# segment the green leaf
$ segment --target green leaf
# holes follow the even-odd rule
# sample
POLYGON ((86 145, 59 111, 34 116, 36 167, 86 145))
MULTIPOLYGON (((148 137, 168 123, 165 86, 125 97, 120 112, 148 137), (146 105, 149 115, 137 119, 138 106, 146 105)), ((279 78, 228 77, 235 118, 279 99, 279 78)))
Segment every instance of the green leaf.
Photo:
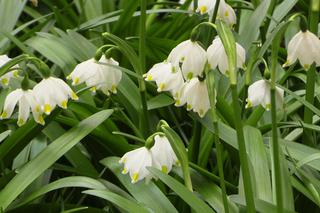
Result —
POLYGON ((190 176, 188 156, 186 149, 181 139, 177 133, 174 130, 167 126, 162 126, 161 128, 165 134, 169 141, 177 157, 182 168, 185 184, 188 189, 192 191, 192 185, 190 176))
POLYGON ((158 178, 170 188, 193 209, 195 212, 202 213, 206 212, 207 213, 214 212, 206 203, 194 194, 183 185, 175 179, 169 175, 165 174, 159 170, 151 167, 147 168, 152 174, 153 175, 158 178))
POLYGON ((92 178, 79 176, 76 176, 72 177, 68 177, 60 179, 42 187, 38 190, 34 191, 14 207, 18 207, 26 204, 32 201, 41 196, 42 196, 51 191, 63 188, 72 187, 79 187, 93 189, 106 189, 105 185, 100 182, 97 180, 92 178))
POLYGON ((246 146, 248 155, 248 159, 250 160, 252 167, 251 172, 254 174, 251 174, 253 178, 254 182, 254 186, 255 196, 258 199, 264 200, 264 201, 272 203, 273 199, 272 197, 271 184, 271 179, 269 169, 268 157, 267 154, 266 149, 263 143, 263 139, 261 134, 259 130, 253 127, 249 126, 244 126, 244 133, 246 146))
POLYGON ((167 106, 168 106, 174 103, 174 101, 171 97, 166 94, 161 94, 154 97, 149 100, 148 100, 147 104, 148 106, 148 110, 151 110, 161 108, 167 106))
POLYGON ((38 155, 32 160, 19 170, 17 174, 4 188, 0 193, 0 207, 4 210, 11 204, 14 199, 18 197, 21 192, 29 185, 40 175, 75 145, 83 138, 87 135, 98 126, 112 114, 113 110, 105 110, 97 113, 84 120, 67 132, 54 141, 48 146, 38 155))
POLYGON ((123 197, 119 195, 112 192, 101 190, 87 190, 83 192, 83 193, 91 195, 102 198, 111 202, 121 208, 130 212, 137 213, 149 213, 149 211, 135 202, 134 202, 123 197))
POLYGON ((253 41, 254 41, 258 38, 259 30, 260 27, 262 23, 267 15, 268 9, 270 4, 270 0, 263 0, 255 10, 248 18, 247 20, 242 20, 243 22, 241 23, 245 23, 245 26, 241 29, 238 42, 247 50, 249 50, 249 48, 253 41))

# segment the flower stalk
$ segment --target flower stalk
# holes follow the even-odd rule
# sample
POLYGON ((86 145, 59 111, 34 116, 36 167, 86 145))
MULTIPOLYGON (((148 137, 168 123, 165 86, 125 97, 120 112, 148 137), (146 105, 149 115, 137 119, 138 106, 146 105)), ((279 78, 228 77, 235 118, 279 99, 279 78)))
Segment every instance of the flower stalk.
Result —
POLYGON ((209 71, 208 66, 206 66, 207 75, 207 84, 210 103, 211 109, 210 107, 210 112, 213 123, 214 130, 215 134, 214 133, 214 138, 216 149, 218 167, 219 175, 220 185, 222 192, 222 196, 224 208, 224 212, 228 213, 229 211, 228 201, 225 182, 223 167, 223 158, 222 156, 223 152, 223 148, 222 144, 220 140, 219 132, 218 119, 216 112, 216 94, 215 89, 214 74, 211 72, 210 74, 209 71))
MULTIPOLYGON (((146 48, 146 15, 147 1, 145 0, 140 0, 140 8, 141 12, 140 19, 140 29, 139 36, 140 34, 139 46, 139 52, 140 66, 141 74, 145 74, 146 58, 146 52, 145 54, 146 48)), ((148 113, 146 95, 146 88, 145 83, 143 79, 142 79, 140 80, 139 81, 139 87, 142 105, 141 119, 140 123, 140 127, 143 131, 143 135, 148 135, 149 131, 149 126, 148 113)))
POLYGON ((256 212, 255 209, 254 198, 251 179, 247 154, 246 149, 243 129, 243 125, 241 117, 241 108, 239 103, 237 87, 237 79, 236 64, 237 60, 236 55, 236 43, 234 39, 233 35, 229 27, 228 27, 223 23, 219 21, 217 25, 217 30, 227 54, 228 58, 229 76, 230 85, 232 96, 232 105, 233 109, 235 126, 237 135, 238 146, 239 150, 240 164, 243 176, 243 182, 247 208, 247 212, 252 213, 256 212))
POLYGON ((275 39, 275 40, 272 46, 272 53, 271 58, 272 56, 271 68, 270 72, 271 76, 271 101, 272 135, 272 148, 273 162, 275 181, 276 196, 277 212, 280 213, 284 212, 282 196, 281 170, 280 152, 280 148, 278 139, 277 118, 276 95, 276 68, 277 64, 278 52, 282 35, 283 34, 279 34, 275 39))
MULTIPOLYGON (((306 92, 306 96, 305 97, 306 101, 313 105, 314 101, 315 90, 316 70, 315 65, 312 65, 308 71, 307 72, 306 92)), ((320 4, 318 0, 312 0, 311 5, 310 3, 309 18, 309 27, 310 31, 316 35, 317 35, 318 31, 319 13, 320 8, 320 4)), ((313 112, 305 106, 304 111, 304 123, 311 124, 312 124, 313 112)), ((314 145, 310 136, 312 132, 305 129, 304 130, 303 137, 303 141, 308 144, 310 145, 314 145)))

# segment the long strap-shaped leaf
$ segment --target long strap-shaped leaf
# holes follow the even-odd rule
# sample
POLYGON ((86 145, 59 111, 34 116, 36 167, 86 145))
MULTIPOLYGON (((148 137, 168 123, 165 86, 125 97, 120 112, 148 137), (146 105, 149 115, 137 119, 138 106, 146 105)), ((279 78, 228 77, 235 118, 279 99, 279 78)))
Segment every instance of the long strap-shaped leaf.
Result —
POLYGON ((5 210, 18 195, 25 190, 27 186, 28 186, 47 169, 75 145, 105 120, 112 114, 113 110, 105 110, 97 113, 84 120, 67 132, 54 141, 36 157, 24 166, 18 173, 4 188, 0 193, 0 209, 5 210))
POLYGON ((194 194, 178 181, 172 177, 164 173, 157 169, 151 167, 147 169, 152 173, 152 175, 158 178, 181 197, 186 203, 190 205, 190 206, 195 212, 200 213, 212 213, 214 212, 207 204, 194 194))
POLYGON ((143 207, 141 206, 136 202, 130 200, 112 192, 111 192, 104 190, 87 190, 83 192, 83 193, 91 195, 102 198, 111 202, 115 204, 123 209, 133 213, 149 213, 149 211, 143 207))

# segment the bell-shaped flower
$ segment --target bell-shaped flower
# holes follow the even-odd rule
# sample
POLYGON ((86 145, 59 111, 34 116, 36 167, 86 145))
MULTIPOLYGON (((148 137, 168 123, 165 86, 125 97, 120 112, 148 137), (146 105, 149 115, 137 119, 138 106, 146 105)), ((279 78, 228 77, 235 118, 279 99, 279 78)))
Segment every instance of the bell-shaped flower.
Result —
MULTIPOLYGON (((214 69, 218 66, 220 73, 228 75, 229 73, 228 68, 228 58, 221 40, 219 37, 216 37, 208 48, 207 51, 208 62, 210 66, 210 68, 214 69)), ((245 50, 240 44, 236 43, 237 66, 238 68, 242 68, 244 67, 245 59, 245 50)))
POLYGON ((44 113, 49 114, 50 114, 53 109, 54 109, 56 105, 60 106, 62 108, 67 108, 67 103, 69 98, 73 99, 74 100, 78 100, 78 97, 66 83, 62 80, 58 78, 53 77, 49 77, 42 80, 33 88, 34 94, 41 107, 41 109, 44 113))
POLYGON ((171 171, 173 165, 178 163, 178 160, 168 140, 165 136, 156 135, 154 138, 154 144, 152 148, 150 149, 152 157, 153 165, 156 168, 167 174, 171 171))
POLYGON ((18 104, 19 106, 19 112, 17 125, 22 126, 27 121, 30 113, 30 109, 31 109, 34 119, 37 123, 44 125, 44 120, 42 116, 42 112, 40 106, 35 97, 33 90, 27 90, 17 89, 8 94, 8 95, 5 100, 4 105, 4 107, 1 115, 1 119, 5 119, 11 117, 12 114, 16 105, 18 104))
POLYGON ((112 66, 117 66, 120 64, 112 58, 107 58, 103 55, 97 63, 94 59, 90 59, 81 63, 77 65, 73 71, 67 78, 73 80, 72 85, 77 85, 85 82, 88 87, 91 87, 91 89, 94 93, 97 89, 108 95, 112 92, 113 93, 117 93, 117 87, 122 77, 122 72, 118 69, 112 66))
MULTIPOLYGON (((13 70, 9 72, 8 72, 0 77, 0 82, 2 86, 7 86, 12 78, 14 77, 18 77, 18 70, 19 66, 17 65, 16 65, 11 68, 13 70)), ((11 58, 10 58, 6 55, 0 55, 0 67, 2 66, 11 60, 11 58)))
MULTIPOLYGON (((271 90, 270 92, 271 87, 270 82, 266 80, 259 80, 250 85, 248 89, 248 96, 247 101, 246 108, 257 106, 261 104, 268 112, 271 108, 271 90)), ((278 109, 282 108, 284 100, 284 90, 278 87, 276 87, 276 106, 278 109)))
POLYGON ((176 46, 170 53, 168 57, 168 62, 172 63, 173 66, 177 67, 181 67, 181 69, 185 79, 189 80, 193 77, 195 77, 202 74, 203 71, 207 60, 206 53, 206 52, 196 41, 186 40, 176 46))
POLYGON ((301 31, 294 35, 292 39, 289 41, 288 46, 288 53, 287 60, 283 66, 289 66, 294 63, 298 59, 301 65, 304 69, 308 70, 311 65, 315 62, 316 66, 320 66, 320 43, 319 39, 316 35, 311 32, 307 30, 306 32, 301 31))
POLYGON ((152 158, 150 150, 149 151, 146 147, 143 147, 136 149, 126 153, 120 160, 119 163, 125 164, 122 173, 125 174, 129 173, 131 180, 132 183, 135 183, 145 178, 147 178, 145 179, 151 178, 151 174, 146 168, 152 166, 152 158))
MULTIPOLYGON (((198 0, 198 7, 196 11, 201 13, 202 14, 208 13, 214 10, 216 2, 216 0, 198 0)), ((194 2, 190 3, 193 4, 193 3, 194 2)))
POLYGON ((178 107, 183 106, 185 103, 186 105, 187 99, 186 101, 186 96, 183 95, 187 84, 185 81, 181 86, 182 87, 176 88, 175 89, 171 91, 171 93, 175 101, 175 104, 174 105, 178 107))
POLYGON ((235 12, 232 7, 223 0, 220 0, 220 4, 219 5, 217 17, 221 19, 225 22, 231 27, 236 24, 236 16, 235 12))
POLYGON ((210 108, 210 103, 208 93, 207 86, 205 81, 201 81, 197 78, 193 78, 185 86, 183 95, 186 99, 187 105, 187 110, 189 110, 193 109, 193 111, 197 113, 200 117, 204 117, 206 113, 210 108))
POLYGON ((157 90, 158 92, 165 91, 172 91, 178 89, 176 88, 181 88, 181 87, 184 82, 184 80, 181 72, 179 67, 175 67, 169 62, 164 62, 156 64, 144 75, 145 80, 148 81, 155 81, 157 85, 158 89, 157 90))

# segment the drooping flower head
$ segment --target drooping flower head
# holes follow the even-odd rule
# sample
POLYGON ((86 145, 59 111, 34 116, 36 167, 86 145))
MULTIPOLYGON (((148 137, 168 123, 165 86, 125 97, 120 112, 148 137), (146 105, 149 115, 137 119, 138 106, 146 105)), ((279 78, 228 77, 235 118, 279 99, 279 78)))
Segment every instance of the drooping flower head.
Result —
MULTIPOLYGON (((235 12, 231 6, 224 1, 226 0, 220 0, 219 6, 218 9, 217 17, 227 23, 231 27, 236 24, 236 16, 235 12)), ((216 0, 198 0, 198 6, 196 10, 198 12, 201 14, 209 14, 209 20, 213 16, 214 8, 215 10, 216 0)), ((188 9, 191 11, 193 10, 194 6, 193 0, 190 4, 188 9)), ((186 3, 185 2, 185 0, 179 0, 180 4, 186 3)))
MULTIPOLYGON (((267 111, 269 111, 271 107, 271 94, 270 90, 271 86, 269 81, 265 80, 259 80, 250 85, 248 89, 248 96, 247 101, 246 108, 257 106, 261 104, 267 111)), ((282 108, 284 100, 284 90, 278 87, 276 87, 276 106, 278 109, 282 108)))
MULTIPOLYGON (((9 72, 5 74, 0 77, 0 82, 2 86, 7 86, 12 78, 14 77, 18 77, 18 71, 19 65, 16 65, 12 67, 12 71, 9 72)), ((10 58, 6 55, 0 55, 0 67, 2 66, 11 60, 13 60, 10 58)))
POLYGON ((89 86, 94 93, 97 89, 109 96, 110 92, 117 93, 117 87, 122 77, 122 72, 118 69, 112 66, 117 66, 120 64, 112 58, 107 58, 103 55, 97 63, 93 58, 83 62, 77 65, 73 71, 67 78, 73 80, 72 85, 78 85, 84 82, 89 86))
POLYGON ((145 80, 148 81, 155 81, 157 85, 158 89, 157 90, 158 92, 165 91, 172 91, 176 90, 182 86, 184 82, 184 80, 181 71, 179 67, 175 67, 169 62, 164 62, 156 64, 144 75, 145 80))
POLYGON ((153 162, 153 166, 165 173, 169 173, 171 170, 173 165, 177 164, 178 160, 168 140, 165 136, 156 135, 154 138, 154 146, 150 149, 152 157, 153 162))
POLYGON ((125 164, 122 173, 125 174, 129 173, 131 180, 132 183, 135 183, 145 178, 149 178, 151 177, 150 172, 146 168, 152 166, 152 158, 150 150, 145 147, 141 147, 141 148, 136 149, 126 153, 120 160, 119 163, 125 164))
POLYGON ((19 108, 18 123, 17 121, 18 126, 22 126, 28 119, 30 113, 30 109, 31 109, 34 119, 37 123, 44 125, 44 120, 42 116, 42 113, 41 108, 35 97, 33 90, 29 90, 17 89, 8 94, 8 95, 5 100, 3 111, 1 115, 1 119, 5 119, 11 117, 15 107, 18 102, 19 108))
POLYGON ((206 52, 196 41, 186 40, 175 47, 170 53, 167 60, 175 67, 177 68, 181 67, 182 72, 186 80, 190 80, 193 76, 194 77, 202 75, 207 59, 206 54, 206 52))
POLYGON ((40 105, 43 112, 47 114, 50 114, 51 112, 55 107, 57 105, 63 108, 67 108, 68 99, 70 98, 74 100, 78 100, 77 96, 68 85, 62 80, 58 78, 52 77, 47 77, 49 78, 45 78, 38 83, 33 89, 35 97, 36 97, 37 101, 40 105))
POLYGON ((320 66, 320 42, 318 37, 310 31, 306 30, 305 32, 303 31, 298 32, 289 42, 288 45, 288 53, 287 60, 283 66, 289 66, 293 64, 298 59, 302 67, 307 70, 310 68, 311 64, 315 62, 316 66, 320 66))
MULTIPOLYGON (((214 69, 218 66, 220 73, 228 75, 228 58, 222 42, 220 38, 216 37, 208 48, 207 51, 208 62, 211 68, 214 69)), ((244 67, 245 59, 245 50, 240 44, 236 43, 237 66, 238 68, 242 68, 244 67)))
POLYGON ((208 93, 207 86, 205 81, 201 81, 197 78, 193 78, 185 86, 183 96, 185 97, 187 104, 187 110, 192 110, 197 113, 200 117, 204 117, 207 112, 210 108, 210 103, 208 93))

